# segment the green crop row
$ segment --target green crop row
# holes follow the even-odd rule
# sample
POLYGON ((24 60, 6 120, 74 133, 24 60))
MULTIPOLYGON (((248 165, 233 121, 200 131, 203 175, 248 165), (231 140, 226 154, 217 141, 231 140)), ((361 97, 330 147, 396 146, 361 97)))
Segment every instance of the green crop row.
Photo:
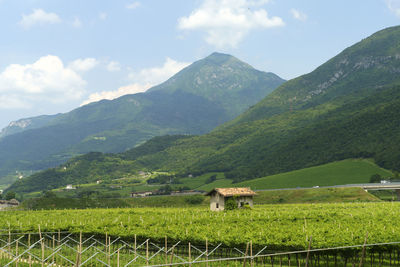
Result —
POLYGON ((363 244, 367 232, 368 234, 368 243, 375 243, 400 241, 400 203, 341 203, 339 204, 296 204, 274 205, 261 205, 249 210, 240 210, 225 212, 212 212, 205 208, 140 208, 106 209, 22 211, 10 211, 2 212, 0 219, 0 228, 6 232, 10 231, 28 231, 37 232, 40 225, 42 231, 59 231, 82 232, 86 234, 106 234, 128 238, 132 238, 135 234, 139 237, 163 240, 166 235, 171 240, 189 241, 193 243, 203 243, 206 239, 210 242, 217 243, 221 242, 228 246, 242 246, 251 240, 254 245, 267 246, 271 249, 307 249, 308 241, 312 236, 312 248, 321 248, 363 244))

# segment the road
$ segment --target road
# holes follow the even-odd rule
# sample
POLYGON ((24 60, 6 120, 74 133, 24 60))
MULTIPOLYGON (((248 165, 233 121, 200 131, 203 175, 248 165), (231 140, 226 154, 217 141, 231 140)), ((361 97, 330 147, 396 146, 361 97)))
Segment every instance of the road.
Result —
POLYGON ((356 184, 337 185, 331 186, 323 186, 305 187, 289 188, 271 189, 267 189, 253 190, 256 191, 266 191, 287 190, 295 190, 304 189, 325 188, 335 188, 356 187, 360 187, 366 190, 400 190, 400 182, 396 182, 394 183, 376 183, 356 184))

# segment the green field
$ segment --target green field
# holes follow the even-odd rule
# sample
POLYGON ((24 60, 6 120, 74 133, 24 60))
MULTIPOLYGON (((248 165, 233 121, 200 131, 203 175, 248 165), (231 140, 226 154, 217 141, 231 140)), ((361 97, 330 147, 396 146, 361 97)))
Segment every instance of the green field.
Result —
POLYGON ((178 179, 182 183, 178 186, 185 186, 195 190, 209 191, 214 188, 223 187, 250 187, 254 190, 270 189, 291 188, 303 187, 324 186, 351 184, 368 183, 372 174, 378 174, 385 178, 395 175, 390 171, 379 167, 372 160, 366 159, 348 159, 340 161, 317 166, 280 174, 254 179, 238 183, 233 183, 231 179, 226 179, 223 173, 209 173, 198 177, 178 179), (212 175, 216 175, 216 180, 210 183, 206 183, 207 179, 212 175))
POLYGON ((256 196, 254 198, 254 202, 257 204, 302 203, 330 203, 353 202, 376 202, 381 200, 378 197, 366 192, 361 188, 352 187, 354 188, 322 188, 308 189, 286 190, 258 191, 256 196))
POLYGON ((113 236, 132 237, 135 233, 138 237, 156 240, 161 240, 166 236, 171 240, 189 241, 194 243, 203 243, 206 238, 213 243, 221 242, 228 246, 243 245, 251 240, 254 245, 267 245, 271 249, 304 249, 307 245, 307 239, 312 235, 314 248, 318 248, 357 244, 362 244, 367 233, 369 243, 400 241, 400 223, 398 219, 400 215, 400 203, 375 202, 377 203, 301 204, 260 205, 251 210, 240 210, 225 212, 212 212, 205 208, 145 208, 101 209, 38 211, 5 211, 0 218, 0 229, 11 229, 11 231, 38 231, 38 225, 44 231, 54 231, 61 230, 102 235, 107 233, 113 236))
POLYGON ((235 184, 235 186, 248 186, 254 189, 266 189, 289 188, 303 187, 324 186, 351 184, 368 183, 371 175, 378 174, 384 177, 393 177, 393 173, 378 166, 371 161, 366 159, 349 159, 323 165, 270 176, 251 180, 235 184))
MULTIPOLYGON (((301 187, 326 186, 350 184, 368 183, 372 174, 378 174, 385 178, 394 176, 391 171, 378 167, 372 160, 364 159, 348 159, 346 160, 340 161, 303 169, 250 180, 238 183, 232 183, 232 180, 227 179, 221 174, 217 176, 217 180, 211 183, 202 185, 195 189, 208 191, 214 188, 223 187, 250 187, 254 190, 267 189, 294 188, 301 187)), ((201 177, 207 177, 211 174, 204 175, 201 177)))

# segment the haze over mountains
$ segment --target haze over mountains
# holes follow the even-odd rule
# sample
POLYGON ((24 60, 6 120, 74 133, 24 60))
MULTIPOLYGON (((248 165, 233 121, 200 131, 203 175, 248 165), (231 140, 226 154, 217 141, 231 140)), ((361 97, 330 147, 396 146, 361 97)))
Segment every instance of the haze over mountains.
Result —
POLYGON ((140 144, 152 137, 167 134, 205 134, 217 126, 236 117, 250 106, 255 104, 283 82, 277 75, 256 70, 249 65, 229 55, 218 53, 214 53, 209 56, 192 64, 178 73, 162 84, 152 88, 145 93, 124 96, 111 101, 105 100, 83 106, 67 113, 50 116, 41 116, 17 121, 10 124, 7 128, 3 129, 0 135, 0 177, 4 177, 9 174, 17 171, 38 170, 54 166, 63 162, 72 156, 92 151, 109 152, 121 152, 140 144))
POLYGON ((373 158, 380 166, 396 171, 400 170, 400 27, 393 27, 378 32, 350 47, 312 72, 287 82, 235 119, 202 136, 189 137, 185 136, 156 138, 138 147, 121 154, 110 155, 98 154, 89 154, 69 161, 67 170, 59 168, 49 170, 34 175, 13 185, 10 189, 22 192, 37 190, 38 181, 53 180, 54 186, 66 184, 67 177, 86 181, 97 175, 106 175, 111 178, 125 176, 140 170, 155 170, 176 173, 183 176, 189 174, 195 175, 210 172, 224 172, 226 177, 239 181, 317 165, 347 158, 373 158), (117 166, 130 166, 126 168, 105 169, 112 162, 117 166), (89 168, 82 173, 83 166, 89 168))

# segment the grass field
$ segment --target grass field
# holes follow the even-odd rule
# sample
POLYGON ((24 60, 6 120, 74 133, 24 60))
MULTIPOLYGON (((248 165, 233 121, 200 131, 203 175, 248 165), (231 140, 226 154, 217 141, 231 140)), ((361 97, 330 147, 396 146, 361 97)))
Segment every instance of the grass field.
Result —
POLYGON ((207 191, 217 187, 228 187, 232 186, 237 187, 250 187, 255 190, 264 189, 294 188, 301 187, 326 186, 349 184, 368 183, 370 178, 374 174, 378 174, 385 178, 386 177, 393 177, 393 173, 391 171, 381 168, 368 159, 349 159, 340 161, 294 171, 260 178, 254 179, 232 184, 232 180, 227 179, 221 174, 217 176, 217 180, 211 183, 201 185, 195 189, 207 191))
POLYGON ((392 177, 393 173, 378 166, 371 161, 366 159, 349 159, 319 166, 307 168, 290 172, 251 180, 235 184, 235 186, 248 186, 254 189, 265 189, 288 188, 304 187, 323 186, 340 185, 349 184, 368 183, 370 178, 374 174, 378 174, 384 177, 392 177))
POLYGON ((352 202, 373 202, 380 201, 380 199, 373 195, 366 192, 361 188, 317 188, 313 189, 284 190, 262 191, 258 191, 256 196, 254 198, 254 202, 258 204, 265 204, 288 203, 329 203, 352 202))

